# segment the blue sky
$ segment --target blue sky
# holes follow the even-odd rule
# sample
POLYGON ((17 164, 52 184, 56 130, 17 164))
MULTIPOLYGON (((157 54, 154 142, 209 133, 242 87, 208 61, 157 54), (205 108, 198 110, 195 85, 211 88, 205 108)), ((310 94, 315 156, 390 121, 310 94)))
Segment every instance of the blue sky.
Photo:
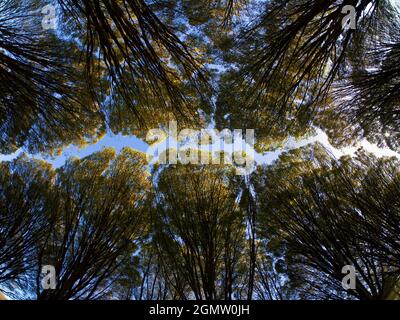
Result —
MULTIPOLYGON (((321 129, 316 129, 316 135, 312 137, 298 141, 290 138, 288 140, 281 149, 275 151, 262 154, 256 153, 255 158, 257 164, 270 164, 277 159, 283 152, 305 146, 312 143, 318 142, 325 146, 334 156, 338 158, 343 155, 351 155, 355 153, 359 147, 363 147, 367 151, 371 152, 380 157, 385 156, 392 156, 400 158, 400 154, 388 149, 379 148, 375 145, 370 143, 365 140, 361 141, 357 146, 340 149, 334 148, 329 142, 326 134, 321 129)), ((145 153, 149 146, 144 142, 134 136, 127 136, 109 134, 95 144, 88 145, 80 149, 75 146, 70 146, 66 148, 60 156, 52 158, 39 155, 30 155, 32 158, 43 159, 50 163, 57 168, 62 166, 68 158, 73 157, 83 158, 106 147, 113 147, 117 152, 121 151, 124 147, 129 147, 145 153)), ((15 153, 10 155, 0 155, 0 161, 10 161, 18 157, 24 151, 20 150, 15 153)))
MULTIPOLYGON (((130 147, 137 150, 144 152, 148 149, 148 145, 139 139, 133 136, 126 136, 109 134, 95 144, 88 145, 80 149, 76 146, 71 145, 71 146, 66 147, 61 155, 53 158, 51 157, 39 155, 29 155, 33 158, 39 159, 43 159, 50 163, 55 167, 61 167, 65 162, 69 158, 75 156, 81 158, 85 157, 93 153, 101 150, 106 147, 113 147, 117 152, 121 151, 125 147, 130 147)), ((0 155, 0 161, 9 161, 14 159, 18 157, 24 151, 20 149, 16 152, 10 155, 0 155)))

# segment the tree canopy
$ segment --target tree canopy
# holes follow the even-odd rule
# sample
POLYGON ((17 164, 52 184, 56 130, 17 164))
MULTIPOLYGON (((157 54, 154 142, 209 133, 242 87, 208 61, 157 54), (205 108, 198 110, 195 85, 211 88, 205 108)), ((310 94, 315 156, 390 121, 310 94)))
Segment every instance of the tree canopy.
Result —
POLYGON ((319 143, 291 150, 281 150, 286 141, 310 138, 320 128, 335 148, 355 146, 364 140, 400 153, 400 11, 391 0, 71 0, 3 0, 0 4, 0 156, 22 151, 15 160, 0 162, 0 291, 10 298, 48 300, 91 299, 181 300, 398 299, 400 292, 400 173, 399 158, 379 157, 361 148, 354 154, 337 158, 319 143), (37 153, 52 156, 62 153, 67 146, 92 144, 110 133, 147 138, 151 128, 164 130, 170 121, 176 122, 178 128, 203 129, 254 129, 259 159, 269 151, 283 151, 279 159, 269 164, 259 163, 254 172, 240 177, 231 164, 150 163, 146 154, 127 147, 118 153, 111 146, 83 158, 71 157, 60 168, 33 157, 37 153), (349 289, 343 285, 346 267, 355 270, 355 287, 349 289), (43 284, 48 266, 53 268, 55 282, 49 290, 43 284))

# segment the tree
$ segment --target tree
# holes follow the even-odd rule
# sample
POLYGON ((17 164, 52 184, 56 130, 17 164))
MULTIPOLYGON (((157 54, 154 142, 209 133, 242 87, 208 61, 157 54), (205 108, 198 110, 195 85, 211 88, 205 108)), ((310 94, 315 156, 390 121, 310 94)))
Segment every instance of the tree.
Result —
POLYGON ((54 6, 59 3, 58 28, 52 31, 43 29, 41 11, 45 4, 41 1, 23 1, 5 0, 0 7, 0 77, 2 96, 0 100, 0 153, 11 153, 22 147, 32 153, 40 152, 55 153, 70 143, 81 145, 102 137, 109 126, 116 133, 120 132, 137 134, 147 128, 157 126, 173 117, 198 126, 202 124, 198 111, 202 109, 209 113, 209 91, 203 66, 204 62, 200 51, 195 57, 195 51, 163 21, 165 7, 147 4, 143 1, 53 1, 54 6))
POLYGON ((63 167, 55 171, 47 165, 33 163, 23 158, 12 164, 12 171, 6 171, 8 166, 2 165, 1 194, 1 216, 2 220, 0 253, 1 263, 0 284, 12 287, 14 280, 25 279, 25 283, 20 282, 23 297, 35 296, 39 299, 91 299, 111 297, 122 289, 124 273, 134 269, 134 254, 137 249, 137 242, 146 229, 146 196, 150 183, 146 176, 146 163, 142 155, 130 149, 125 149, 116 158, 114 150, 107 149, 82 160, 72 159, 63 167), (42 270, 44 266, 54 266, 56 274, 56 287, 51 290, 42 287, 42 270))
POLYGON ((112 297, 114 286, 121 275, 121 267, 126 260, 130 261, 136 249, 136 242, 145 229, 145 208, 146 190, 150 186, 145 174, 145 162, 142 155, 132 150, 126 149, 116 158, 113 150, 105 150, 82 160, 72 160, 58 172, 55 183, 53 196, 44 207, 54 213, 50 216, 51 231, 38 245, 37 262, 38 272, 36 276, 36 290, 38 299, 90 299, 112 297), (57 277, 57 285, 55 290, 42 290, 39 281, 40 272, 43 265, 54 265, 57 277))
POLYGON ((155 229, 154 240, 157 248, 157 252, 162 261, 163 271, 175 293, 171 296, 181 299, 234 299, 240 287, 237 275, 243 263, 241 253, 245 245, 244 240, 245 229, 244 216, 237 203, 235 190, 230 189, 229 174, 225 168, 216 166, 212 168, 177 165, 176 167, 165 168, 161 173, 157 185, 157 205, 154 220, 155 229))
POLYGON ((222 78, 217 105, 217 122, 219 126, 232 125, 238 122, 243 126, 256 128, 259 139, 258 147, 262 150, 274 149, 288 136, 301 137, 311 133, 310 126, 315 125, 327 130, 332 142, 339 144, 352 143, 356 139, 364 137, 397 150, 397 98, 398 74, 396 70, 396 45, 399 36, 391 31, 397 29, 399 15, 396 8, 388 1, 316 1, 312 0, 298 1, 268 1, 263 11, 251 26, 242 25, 241 34, 230 54, 226 54, 230 68, 222 78), (343 23, 348 15, 347 8, 354 8, 355 29, 346 27, 343 23), (379 67, 382 59, 387 61, 379 67))
POLYGON ((37 210, 43 207, 54 173, 46 163, 37 161, 30 161, 24 156, 10 163, 0 163, 0 170, 0 287, 11 297, 15 296, 14 287, 27 287, 27 273, 31 271, 35 266, 34 262, 35 246, 38 241, 49 231, 45 219, 42 215, 37 214, 37 210))
POLYGON ((99 54, 106 67, 113 86, 125 103, 133 112, 137 120, 145 126, 146 120, 137 108, 137 102, 150 106, 155 102, 160 110, 172 111, 177 114, 188 112, 193 116, 192 109, 180 83, 186 80, 196 87, 206 82, 205 76, 201 66, 201 61, 194 56, 193 51, 183 40, 175 34, 172 28, 163 22, 156 12, 162 12, 163 6, 158 3, 151 4, 142 0, 103 1, 81 0, 57 0, 63 12, 67 25, 75 25, 74 30, 84 30, 79 35, 86 47, 86 66, 89 73, 96 70, 99 66, 96 62, 99 54), (149 94, 155 98, 147 100, 149 94))
POLYGON ((365 57, 363 61, 353 62, 352 67, 344 81, 339 82, 334 92, 338 111, 345 115, 347 120, 353 127, 354 132, 352 136, 361 134, 380 146, 388 147, 393 150, 399 150, 399 103, 400 73, 398 65, 400 53, 400 35, 398 31, 399 20, 394 17, 388 26, 381 27, 379 38, 371 47, 363 48, 355 48, 352 59, 356 60, 356 56, 361 54, 365 57))
POLYGON ((65 143, 78 142, 85 138, 89 140, 102 132, 103 119, 97 104, 90 98, 83 74, 75 60, 76 50, 69 48, 71 44, 56 37, 54 33, 42 29, 41 24, 42 16, 40 12, 43 5, 40 1, 21 1, 5 0, 0 5, 0 89, 2 93, 0 100, 0 153, 11 153, 24 145, 29 152, 51 151, 58 148, 65 143))
POLYGON ((398 250, 393 242, 398 242, 398 236, 386 221, 397 221, 399 214, 397 200, 399 189, 394 187, 399 180, 398 161, 391 159, 376 159, 371 155, 361 152, 354 158, 333 159, 320 148, 293 152, 286 155, 274 167, 261 169, 261 179, 255 178, 260 201, 260 230, 267 244, 277 252, 275 258, 285 261, 288 275, 302 297, 340 299, 353 297, 359 299, 386 299, 397 292, 400 274, 398 264, 392 259, 398 250), (353 266, 357 273, 356 289, 346 290, 341 286, 344 275, 341 270, 348 265, 353 266), (386 236, 392 240, 388 244, 386 236))

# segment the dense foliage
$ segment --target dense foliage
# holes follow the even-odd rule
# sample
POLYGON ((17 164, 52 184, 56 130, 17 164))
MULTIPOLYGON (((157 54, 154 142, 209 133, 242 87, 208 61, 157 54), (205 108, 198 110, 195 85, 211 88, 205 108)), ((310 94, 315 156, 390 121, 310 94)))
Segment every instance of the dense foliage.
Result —
POLYGON ((400 152, 400 14, 392 1, 386 0, 99 0, 2 0, 0 4, 0 154, 10 154, 18 150, 26 152, 14 160, 0 163, 0 290, 13 299, 192 299, 207 300, 262 299, 397 299, 400 293, 400 168, 398 158, 380 158, 361 149, 354 155, 337 159, 319 144, 284 152, 273 164, 260 166, 248 176, 238 176, 229 164, 212 165, 149 165, 146 155, 129 148, 117 153, 109 147, 82 159, 71 158, 59 169, 29 156, 35 153, 55 155, 68 146, 93 143, 108 133, 131 135, 144 138, 150 128, 164 127, 172 119, 182 128, 255 129, 257 152, 277 150, 289 137, 298 139, 311 136, 318 127, 326 132, 332 144, 339 147, 354 145, 363 139, 400 152), (48 291, 42 287, 42 266, 55 266, 56 287, 48 291), (349 290, 343 287, 343 267, 351 265, 356 271, 356 287, 349 290), (356 28, 343 24, 349 6, 353 8, 356 28), (54 8, 55 28, 45 28, 43 24, 54 8))

